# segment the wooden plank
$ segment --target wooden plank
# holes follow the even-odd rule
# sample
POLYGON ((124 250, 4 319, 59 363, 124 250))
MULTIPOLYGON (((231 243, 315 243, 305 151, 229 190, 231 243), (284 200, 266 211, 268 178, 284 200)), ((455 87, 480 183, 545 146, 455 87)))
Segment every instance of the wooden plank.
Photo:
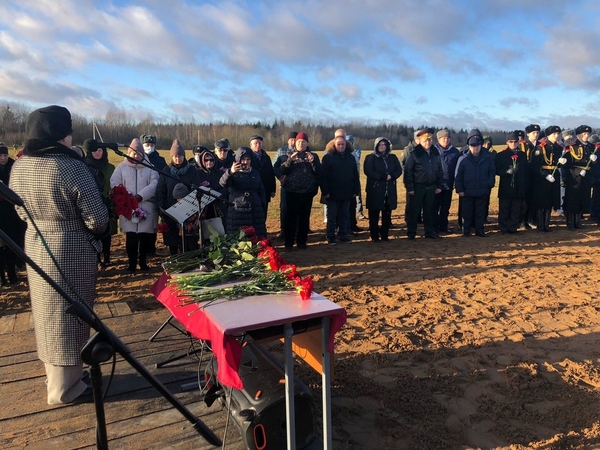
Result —
POLYGON ((34 325, 33 316, 31 312, 21 313, 17 314, 15 326, 13 332, 17 333, 24 332, 32 331, 34 329, 34 325))
POLYGON ((0 319, 0 335, 2 334, 6 334, 13 333, 16 319, 16 314, 7 314, 9 315, 1 316, 0 319))

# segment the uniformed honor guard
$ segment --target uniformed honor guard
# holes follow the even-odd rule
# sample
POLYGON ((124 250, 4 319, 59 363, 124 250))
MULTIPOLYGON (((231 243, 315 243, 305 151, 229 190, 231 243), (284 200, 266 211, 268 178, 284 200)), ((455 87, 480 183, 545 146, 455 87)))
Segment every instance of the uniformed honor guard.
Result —
MULTIPOLYGON (((577 145, 581 145, 583 147, 584 153, 585 166, 589 166, 588 169, 590 168, 593 163, 594 165, 598 155, 595 149, 595 145, 589 142, 589 137, 591 136, 592 130, 590 126, 586 125, 578 126, 575 131, 577 136, 577 145), (593 161, 590 162, 590 157, 594 155, 593 161)), ((593 170, 591 174, 588 170, 587 174, 584 176, 582 184, 582 212, 579 221, 583 215, 591 214, 591 191, 595 181, 593 170)))
POLYGON ((532 206, 536 211, 537 221, 537 230, 541 232, 547 232, 551 231, 549 227, 551 213, 552 209, 559 209, 561 205, 560 192, 560 173, 557 169, 558 165, 563 165, 567 162, 563 155, 563 147, 558 143, 561 127, 554 125, 545 129, 545 135, 546 139, 538 143, 531 158, 531 166, 533 175, 532 206))

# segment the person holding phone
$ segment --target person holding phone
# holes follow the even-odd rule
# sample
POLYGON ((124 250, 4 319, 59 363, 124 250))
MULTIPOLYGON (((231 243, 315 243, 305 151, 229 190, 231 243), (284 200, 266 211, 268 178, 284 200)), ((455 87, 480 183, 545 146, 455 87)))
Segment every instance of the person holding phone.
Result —
POLYGON ((233 233, 239 230, 244 226, 254 227, 257 236, 263 238, 267 237, 265 218, 266 205, 265 190, 261 180, 260 173, 252 167, 253 153, 249 147, 239 147, 235 154, 234 163, 222 176, 220 180, 220 185, 228 189, 230 205, 227 209, 226 224, 226 233, 233 233))

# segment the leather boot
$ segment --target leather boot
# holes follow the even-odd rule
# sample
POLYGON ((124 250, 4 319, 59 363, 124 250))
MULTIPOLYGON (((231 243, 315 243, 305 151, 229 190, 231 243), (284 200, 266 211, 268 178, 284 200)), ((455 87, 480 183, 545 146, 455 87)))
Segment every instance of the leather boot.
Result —
POLYGON ((551 210, 549 209, 545 210, 544 211, 544 230, 545 232, 549 232, 552 231, 549 227, 550 222, 551 210))
POLYGON ((573 213, 567 213, 566 218, 567 222, 567 226, 568 230, 573 231, 575 230, 575 214, 573 213))
POLYGON ((574 216, 574 227, 577 229, 584 228, 583 224, 582 223, 582 213, 580 212, 581 213, 576 213, 574 216))
POLYGON ((539 209, 537 211, 537 218, 536 225, 537 231, 542 232, 544 231, 544 211, 539 209))

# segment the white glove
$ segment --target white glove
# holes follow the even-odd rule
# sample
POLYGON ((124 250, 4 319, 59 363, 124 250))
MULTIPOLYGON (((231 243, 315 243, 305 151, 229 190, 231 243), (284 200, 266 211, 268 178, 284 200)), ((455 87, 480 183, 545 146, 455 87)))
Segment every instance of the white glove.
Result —
POLYGON ((598 157, 596 156, 598 155, 592 154, 589 159, 591 160, 589 161, 596 162, 598 157))
POLYGON ((583 177, 585 177, 586 173, 587 173, 585 169, 582 169, 580 172, 580 176, 583 177))
POLYGON ((511 174, 511 175, 516 172, 514 170, 511 166, 510 168, 508 168, 506 172, 507 174, 511 174))
POLYGON ((552 183, 556 180, 555 179, 551 174, 549 174, 544 178, 547 178, 545 179, 551 183, 552 183))
POLYGON ((567 162, 566 158, 562 157, 558 159, 558 163, 562 165, 565 165, 567 162))

